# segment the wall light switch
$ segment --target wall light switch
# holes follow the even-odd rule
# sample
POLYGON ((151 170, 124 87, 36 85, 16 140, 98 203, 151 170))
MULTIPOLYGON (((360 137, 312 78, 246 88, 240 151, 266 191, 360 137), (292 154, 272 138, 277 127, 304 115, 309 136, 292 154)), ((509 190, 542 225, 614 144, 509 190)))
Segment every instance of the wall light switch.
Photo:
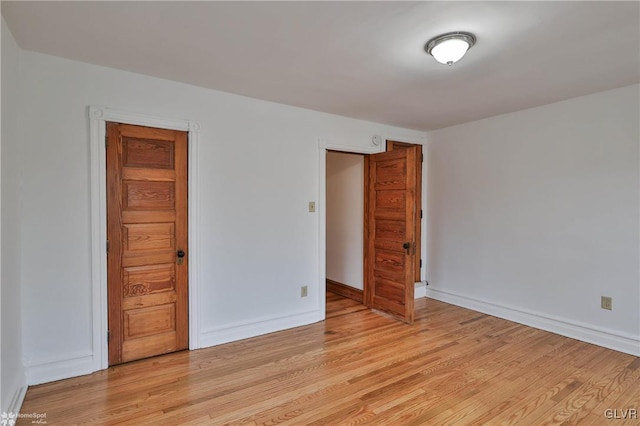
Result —
POLYGON ((316 203, 314 201, 310 201, 308 205, 309 212, 316 212, 316 203))

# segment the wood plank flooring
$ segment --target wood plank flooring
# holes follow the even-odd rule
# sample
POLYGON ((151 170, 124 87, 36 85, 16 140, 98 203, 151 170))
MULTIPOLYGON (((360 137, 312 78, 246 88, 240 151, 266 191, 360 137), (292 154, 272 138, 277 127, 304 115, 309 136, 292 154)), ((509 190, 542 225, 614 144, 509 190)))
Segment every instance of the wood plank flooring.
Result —
MULTIPOLYGON (((433 300, 416 300, 416 323, 405 325, 383 314, 372 312, 350 299, 327 294, 327 320, 320 323, 206 349, 176 353, 114 367, 86 376, 30 387, 21 412, 46 414, 46 424, 201 425, 245 424, 250 425, 338 425, 361 424, 390 425, 546 425, 573 424, 596 425, 640 425, 640 402, 640 358, 634 357, 433 300)), ((32 419, 22 418, 17 424, 31 424, 32 419)))

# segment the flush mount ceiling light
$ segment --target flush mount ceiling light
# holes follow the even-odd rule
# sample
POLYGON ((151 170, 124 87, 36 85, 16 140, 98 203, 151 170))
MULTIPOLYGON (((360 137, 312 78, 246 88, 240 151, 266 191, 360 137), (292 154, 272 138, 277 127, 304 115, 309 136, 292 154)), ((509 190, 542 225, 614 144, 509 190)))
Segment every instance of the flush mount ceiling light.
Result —
POLYGON ((450 66, 458 61, 464 56, 468 49, 475 45, 476 39, 473 34, 464 32, 452 32, 441 35, 430 40, 425 46, 425 51, 432 56, 439 62, 450 66))

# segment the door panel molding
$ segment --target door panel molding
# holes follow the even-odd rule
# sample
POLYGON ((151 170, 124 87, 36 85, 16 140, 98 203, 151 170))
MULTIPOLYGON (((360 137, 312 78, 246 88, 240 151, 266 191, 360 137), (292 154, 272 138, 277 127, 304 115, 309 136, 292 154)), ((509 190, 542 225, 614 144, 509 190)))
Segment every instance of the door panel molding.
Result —
POLYGON ((189 295, 189 349, 199 348, 198 334, 199 328, 199 307, 197 302, 199 293, 199 245, 198 232, 199 228, 198 211, 198 175, 197 168, 199 123, 190 120, 166 118, 102 106, 88 106, 90 141, 91 249, 92 328, 93 370, 97 371, 108 367, 108 354, 107 333, 108 327, 107 314, 108 310, 106 241, 107 237, 106 172, 106 122, 114 122, 188 132, 188 205, 189 277, 188 291, 189 295))

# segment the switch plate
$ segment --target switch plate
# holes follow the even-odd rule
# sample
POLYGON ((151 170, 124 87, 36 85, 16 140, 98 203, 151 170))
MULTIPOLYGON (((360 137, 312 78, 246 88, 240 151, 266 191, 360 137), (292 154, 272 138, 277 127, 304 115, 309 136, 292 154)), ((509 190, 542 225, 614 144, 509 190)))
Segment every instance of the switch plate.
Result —
POLYGON ((309 212, 314 213, 312 212, 316 212, 316 203, 314 201, 310 201, 308 205, 309 212))
POLYGON ((601 296, 601 308, 607 310, 612 310, 612 298, 610 297, 605 296, 601 296))
POLYGON ((302 286, 301 289, 301 297, 307 297, 308 295, 308 286, 302 286))

